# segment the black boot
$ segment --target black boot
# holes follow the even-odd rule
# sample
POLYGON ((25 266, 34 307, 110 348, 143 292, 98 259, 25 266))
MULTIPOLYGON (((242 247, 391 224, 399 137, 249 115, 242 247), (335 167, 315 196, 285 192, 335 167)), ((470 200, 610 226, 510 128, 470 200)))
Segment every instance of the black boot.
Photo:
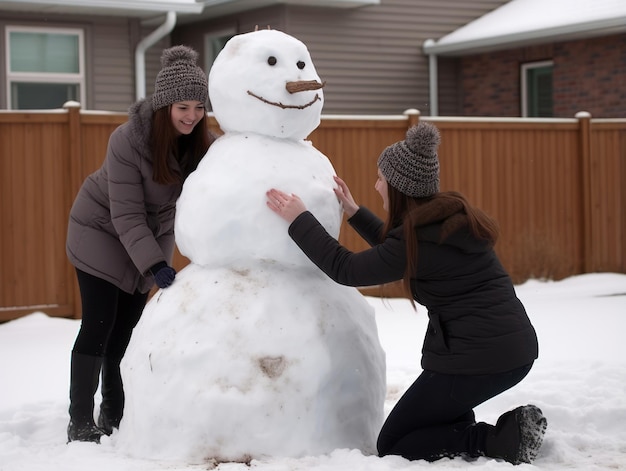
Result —
POLYGON ((486 436, 485 443, 485 455, 489 457, 500 458, 515 465, 523 463, 531 463, 536 457, 542 443, 547 426, 547 421, 540 409, 533 405, 526 405, 517 408, 502 415, 486 436))
POLYGON ((101 437, 104 433, 95 424, 93 416, 94 412, 94 395, 98 387, 100 371, 102 363, 102 357, 88 355, 72 352, 70 387, 70 405, 69 410, 70 420, 67 431, 69 441, 83 441, 99 443, 101 437))
POLYGON ((103 360, 102 369, 102 383, 101 387, 102 397, 102 401, 98 418, 97 425, 101 429, 108 435, 112 433, 114 428, 118 428, 122 417, 124 405, 124 394, 120 369, 120 365, 121 359, 113 358, 105 356, 103 360))

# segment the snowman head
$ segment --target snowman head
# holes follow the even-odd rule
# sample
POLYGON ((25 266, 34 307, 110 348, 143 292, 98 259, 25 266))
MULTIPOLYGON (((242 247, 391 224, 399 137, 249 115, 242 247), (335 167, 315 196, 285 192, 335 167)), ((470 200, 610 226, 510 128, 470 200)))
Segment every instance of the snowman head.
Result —
POLYGON ((224 132, 249 132, 281 138, 299 140, 304 139, 319 125, 323 103, 322 84, 305 45, 295 38, 277 30, 260 30, 235 36, 229 40, 214 62, 209 75, 209 96, 215 117, 224 132))

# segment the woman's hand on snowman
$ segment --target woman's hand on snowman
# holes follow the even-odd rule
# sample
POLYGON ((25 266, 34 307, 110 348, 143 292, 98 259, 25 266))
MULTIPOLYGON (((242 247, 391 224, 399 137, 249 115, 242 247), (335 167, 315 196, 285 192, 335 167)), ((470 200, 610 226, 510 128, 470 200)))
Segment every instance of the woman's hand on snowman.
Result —
POLYGON ((267 206, 273 211, 284 219, 290 224, 302 213, 307 210, 301 199, 296 194, 288 194, 276 189, 271 189, 266 193, 267 197, 267 206))
POLYGON ((344 211, 348 217, 351 217, 358 211, 359 207, 352 196, 350 191, 346 183, 338 176, 334 176, 334 179, 338 186, 334 190, 335 194, 342 205, 344 211))

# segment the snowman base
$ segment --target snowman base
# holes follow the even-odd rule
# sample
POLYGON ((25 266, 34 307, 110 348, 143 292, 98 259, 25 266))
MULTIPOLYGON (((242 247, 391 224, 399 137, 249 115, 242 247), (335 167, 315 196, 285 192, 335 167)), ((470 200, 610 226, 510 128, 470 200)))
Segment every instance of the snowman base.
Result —
POLYGON ((146 307, 122 363, 122 373, 126 395, 124 416, 114 439, 117 447, 131 456, 192 463, 221 462, 244 462, 265 457, 298 457, 328 453, 337 448, 359 449, 366 454, 376 453, 375 442, 382 423, 385 394, 385 357, 378 339, 373 309, 356 289, 337 285, 314 267, 288 267, 268 261, 260 261, 241 268, 208 268, 193 264, 180 271, 173 286, 156 293, 146 307))

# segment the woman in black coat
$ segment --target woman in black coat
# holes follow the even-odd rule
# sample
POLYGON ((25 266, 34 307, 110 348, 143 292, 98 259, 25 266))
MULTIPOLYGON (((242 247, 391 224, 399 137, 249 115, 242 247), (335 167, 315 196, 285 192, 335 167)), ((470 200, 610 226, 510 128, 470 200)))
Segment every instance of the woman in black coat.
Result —
POLYGON ((438 131, 432 124, 422 122, 408 130, 406 139, 386 148, 378 159, 378 179, 375 186, 389 215, 385 224, 368 210, 356 204, 346 184, 338 176, 336 192, 351 225, 372 247, 356 254, 341 246, 306 209, 299 196, 272 189, 268 192, 268 206, 288 222, 291 237, 315 264, 336 282, 351 286, 371 286, 402 280, 407 297, 428 308, 429 323, 423 345, 422 373, 394 407, 381 430, 377 446, 380 455, 400 455, 408 459, 434 460, 462 455, 473 457, 484 456, 503 459, 514 464, 533 462, 541 445, 547 422, 538 407, 531 405, 521 406, 502 415, 495 425, 475 421, 473 408, 519 383, 528 373, 538 355, 537 336, 522 304, 516 296, 512 282, 493 250, 498 234, 497 224, 482 211, 474 207, 458 192, 439 192, 438 131))

